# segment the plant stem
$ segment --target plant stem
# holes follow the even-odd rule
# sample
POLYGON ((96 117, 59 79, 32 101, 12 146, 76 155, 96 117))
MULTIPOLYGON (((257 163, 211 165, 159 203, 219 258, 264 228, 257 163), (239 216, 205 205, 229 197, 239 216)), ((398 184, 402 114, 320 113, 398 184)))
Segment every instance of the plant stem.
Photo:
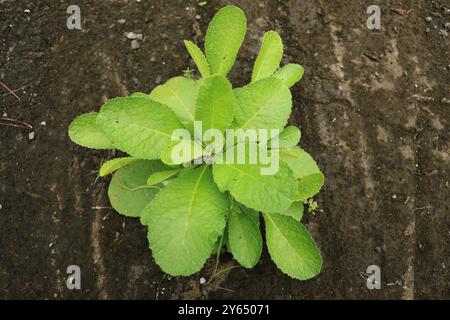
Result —
POLYGON ((118 180, 116 182, 123 188, 128 191, 133 192, 142 189, 148 188, 152 188, 156 189, 161 190, 161 188, 157 186, 151 186, 145 185, 134 188, 129 188, 127 187, 118 180))

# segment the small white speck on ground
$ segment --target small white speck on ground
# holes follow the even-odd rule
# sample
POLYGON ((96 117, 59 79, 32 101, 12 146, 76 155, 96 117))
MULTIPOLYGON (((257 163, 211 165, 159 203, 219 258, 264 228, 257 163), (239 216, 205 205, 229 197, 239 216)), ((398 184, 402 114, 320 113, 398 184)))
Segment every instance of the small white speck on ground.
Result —
POLYGON ((120 19, 116 21, 120 24, 124 24, 126 21, 126 19, 120 19))
POLYGON ((40 124, 40 125, 45 126, 46 126, 46 121, 42 121, 40 124))
POLYGON ((206 279, 203 277, 201 277, 199 281, 201 283, 199 284, 203 284, 202 285, 206 283, 206 279))
POLYGON ((53 242, 49 244, 48 247, 51 248, 53 247, 54 243, 53 242))
POLYGON ((131 32, 124 32, 124 36, 128 39, 133 40, 141 40, 143 39, 143 35, 139 33, 131 32))
POLYGON ((139 42, 135 39, 131 41, 131 48, 134 50, 138 49, 140 47, 139 42))
POLYGON ((28 136, 29 139, 32 140, 35 138, 35 132, 30 132, 28 136))

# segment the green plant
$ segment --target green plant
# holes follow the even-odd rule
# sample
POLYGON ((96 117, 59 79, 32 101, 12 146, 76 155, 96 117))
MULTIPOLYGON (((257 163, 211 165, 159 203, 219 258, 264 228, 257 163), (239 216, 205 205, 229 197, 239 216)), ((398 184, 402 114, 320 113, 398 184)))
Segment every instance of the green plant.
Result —
POLYGON ((121 214, 132 217, 140 217, 141 222, 148 227, 148 240, 155 262, 169 275, 189 275, 199 271, 212 253, 218 253, 224 244, 239 263, 246 268, 252 268, 259 260, 263 246, 260 228, 260 212, 264 218, 267 246, 272 259, 283 272, 294 278, 302 280, 316 276, 320 271, 322 263, 321 255, 309 233, 300 221, 303 215, 304 205, 312 204, 311 198, 318 193, 324 182, 324 177, 312 157, 299 147, 300 131, 297 127, 286 125, 291 112, 292 100, 289 88, 303 77, 303 68, 295 63, 280 67, 284 46, 278 33, 271 31, 265 33, 260 51, 253 68, 251 83, 241 88, 233 88, 227 78, 246 33, 246 18, 242 10, 234 6, 221 8, 210 23, 205 40, 205 53, 191 41, 184 42, 199 71, 202 79, 196 80, 186 77, 176 77, 153 89, 150 94, 140 93, 108 100, 98 113, 93 112, 77 117, 69 126, 69 136, 78 145, 96 149, 119 149, 130 156, 108 161, 101 166, 99 174, 103 176, 113 173, 108 193, 112 207, 121 214), (202 122, 203 130, 216 129, 223 133, 227 128, 244 129, 268 129, 276 133, 269 138, 250 141, 233 140, 231 148, 227 149, 221 144, 218 152, 208 152, 202 141, 185 138, 173 141, 173 132, 184 127, 195 136, 197 120, 202 122), (261 175, 262 162, 237 164, 211 162, 197 163, 198 158, 213 159, 244 144, 247 160, 251 145, 268 146, 276 139, 280 145, 268 151, 280 158, 278 171, 271 175, 261 175), (176 162, 172 157, 175 146, 188 145, 194 150, 176 162))

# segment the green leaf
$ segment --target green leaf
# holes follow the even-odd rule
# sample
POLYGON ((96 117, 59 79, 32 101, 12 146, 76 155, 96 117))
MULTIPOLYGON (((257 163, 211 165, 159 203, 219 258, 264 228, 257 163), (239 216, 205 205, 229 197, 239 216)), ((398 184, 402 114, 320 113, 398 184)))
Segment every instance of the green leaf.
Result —
POLYGON ((282 58, 283 52, 283 44, 281 39, 278 33, 274 31, 267 31, 264 35, 261 48, 258 56, 255 62, 252 75, 252 82, 272 76, 274 72, 278 69, 282 58))
POLYGON ((118 170, 113 176, 108 190, 108 194, 111 205, 117 212, 126 216, 135 217, 140 217, 143 209, 147 205, 157 192, 159 188, 146 186, 147 177, 154 172, 162 170, 166 167, 158 161, 137 160, 130 163, 126 166, 118 170))
POLYGON ((319 274, 322 266, 322 259, 320 252, 311 236, 304 226, 290 217, 276 214, 269 214, 265 213, 266 239, 268 250, 272 259, 276 264, 280 270, 292 277, 299 280, 307 280, 319 274))
POLYGON ((165 149, 171 142, 171 135, 173 131, 182 126, 172 111, 166 106, 147 98, 141 97, 123 97, 109 100, 104 104, 97 118, 97 125, 113 143, 119 149, 136 158, 147 159, 158 159, 161 151, 165 149))
POLYGON ((218 251, 220 255, 219 249, 221 250, 223 247, 227 245, 228 239, 228 235, 227 237, 228 232, 227 230, 227 226, 226 226, 223 231, 223 239, 222 236, 220 236, 218 237, 214 245, 212 251, 212 255, 217 257, 218 251))
MULTIPOLYGON (((297 181, 288 166, 283 162, 279 160, 279 167, 275 174, 271 174, 263 175, 261 169, 269 167, 260 162, 260 160, 253 164, 249 157, 251 148, 251 142, 246 145, 246 159, 239 164, 236 158, 232 161, 227 161, 226 154, 220 156, 224 157, 221 164, 217 162, 219 157, 215 157, 213 168, 214 179, 219 188, 223 192, 228 190, 236 200, 248 207, 258 211, 273 212, 278 212, 286 210, 292 203, 297 193, 297 181)), ((235 158, 240 153, 239 149, 242 144, 237 145, 228 149, 226 153, 234 153, 235 158)), ((274 162, 278 161, 278 158, 273 158, 274 162)))
POLYGON ((218 74, 226 77, 233 65, 240 47, 245 37, 247 26, 246 18, 244 12, 239 8, 235 6, 226 6, 218 11, 210 23, 207 32, 205 39, 205 52, 212 74, 218 74))
POLYGON ((202 156, 203 154, 203 147, 196 142, 187 139, 183 139, 171 145, 161 152, 161 161, 168 165, 177 165, 189 162, 202 156))
POLYGON ((235 96, 236 98, 240 92, 243 88, 242 87, 238 87, 233 89, 233 92, 235 96))
POLYGON ((83 114, 74 119, 70 125, 68 133, 71 140, 77 144, 84 147, 95 149, 115 149, 111 142, 97 126, 96 121, 98 113, 94 112, 83 114))
POLYGON ((255 266, 259 260, 262 250, 262 238, 259 226, 259 214, 251 209, 243 208, 232 208, 228 218, 228 223, 227 227, 228 231, 228 248, 233 255, 234 258, 243 266, 247 268, 251 268, 255 266))
MULTIPOLYGON (((299 129, 297 127, 293 126, 288 126, 280 133, 278 137, 279 141, 279 145, 278 148, 280 149, 284 149, 294 147, 299 143, 301 137, 301 133, 299 129)), ((270 142, 266 145, 271 146, 270 142)))
POLYGON ((154 88, 150 94, 150 98, 169 107, 173 111, 184 126, 193 132, 193 124, 195 111, 195 107, 198 91, 198 85, 195 80, 180 76, 172 78, 165 83, 154 88))
POLYGON ((295 64, 287 64, 278 70, 273 76, 278 78, 289 88, 302 79, 304 73, 304 69, 301 65, 295 64))
POLYGON ((298 147, 295 147, 287 149, 280 149, 280 157, 283 162, 286 162, 293 172, 295 177, 299 179, 298 186, 298 192, 296 198, 297 201, 304 201, 309 198, 310 198, 319 192, 324 183, 324 177, 314 159, 304 150, 298 147))
POLYGON ((211 128, 217 129, 223 132, 225 129, 229 128, 232 122, 235 105, 235 100, 232 87, 228 80, 218 74, 205 80, 199 89, 195 115, 195 119, 202 122, 202 130, 205 131, 211 128))
POLYGON ((279 213, 286 216, 288 216, 299 222, 302 219, 304 211, 304 206, 302 202, 295 202, 286 210, 279 213))
POLYGON ((147 181, 147 185, 155 185, 164 181, 178 174, 182 169, 183 168, 176 168, 178 169, 167 170, 156 172, 151 175, 150 176, 147 181))
POLYGON ((211 75, 209 66, 207 61, 206 58, 201 50, 197 45, 192 42, 188 40, 185 40, 184 43, 190 55, 194 61, 199 70, 202 77, 206 79, 207 78, 211 75))
POLYGON ((286 124, 291 112, 292 103, 290 90, 278 79, 274 78, 266 78, 246 86, 241 89, 236 97, 235 127, 245 129, 251 128, 256 129, 277 129, 282 130, 286 124))
POLYGON ((130 157, 119 157, 121 158, 116 158, 108 161, 103 164, 100 169, 99 174, 102 177, 107 175, 127 165, 132 162, 137 160, 137 159, 130 157))
POLYGON ((148 236, 149 244, 156 262, 163 271, 173 276, 184 275, 189 275, 199 271, 212 252, 213 246, 225 227, 225 219, 229 206, 229 202, 227 196, 219 191, 212 180, 210 167, 202 166, 198 168, 185 170, 176 178, 155 196, 152 202, 145 208, 141 219, 142 223, 148 225, 148 236))
POLYGON ((302 178, 308 175, 317 173, 321 172, 314 159, 304 150, 297 146, 291 148, 285 149, 281 149, 279 154, 282 161, 286 162, 293 172, 296 178, 302 178))
POLYGON ((302 201, 306 201, 307 199, 312 197, 319 192, 322 187, 324 183, 324 175, 321 173, 310 174, 299 179, 298 188, 298 192, 295 200, 302 201))
POLYGON ((130 97, 146 98, 150 99, 148 98, 151 98, 148 96, 150 95, 142 92, 135 92, 131 94, 130 97))

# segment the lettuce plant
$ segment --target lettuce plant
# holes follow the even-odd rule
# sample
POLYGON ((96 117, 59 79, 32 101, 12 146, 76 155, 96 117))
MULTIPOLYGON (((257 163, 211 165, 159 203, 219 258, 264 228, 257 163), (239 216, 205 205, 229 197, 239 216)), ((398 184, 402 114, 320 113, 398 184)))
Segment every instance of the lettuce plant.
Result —
POLYGON ((260 223, 261 215, 265 223, 266 243, 271 257, 281 271, 296 279, 303 280, 314 277, 321 271, 322 259, 316 244, 301 222, 304 208, 323 185, 324 177, 312 157, 298 146, 301 134, 296 126, 286 126, 292 109, 292 97, 289 89, 303 77, 303 68, 297 64, 290 64, 280 67, 283 51, 282 40, 277 32, 271 30, 264 35, 261 48, 254 65, 250 83, 242 88, 233 88, 227 78, 246 33, 246 18, 242 10, 234 6, 227 6, 218 11, 209 25, 205 40, 204 52, 192 41, 185 41, 186 48, 198 68, 201 78, 196 80, 189 77, 178 76, 155 88, 149 93, 135 93, 128 97, 120 97, 108 100, 99 111, 80 115, 69 126, 69 136, 76 144, 93 149, 117 149, 129 155, 111 160, 101 165, 99 176, 112 175, 108 193, 111 205, 118 213, 131 217, 140 217, 140 221, 148 228, 148 243, 156 262, 164 272, 174 276, 187 276, 199 271, 211 255, 218 252, 224 246, 243 267, 252 269, 259 261, 263 245, 260 223), (195 138, 199 121, 203 131, 210 129, 227 132, 231 129, 268 130, 272 133, 264 138, 248 139, 232 139, 230 144, 219 143, 210 148, 200 139, 195 138), (249 162, 251 147, 255 145, 267 147, 269 156, 276 155, 279 160, 276 171, 271 174, 261 174, 265 164, 260 158, 249 162), (232 163, 216 160, 244 144, 244 162, 232 163), (190 152, 179 152, 182 158, 173 159, 174 150, 182 145, 191 147, 190 152), (173 133, 181 129, 195 135, 174 139, 173 133))

